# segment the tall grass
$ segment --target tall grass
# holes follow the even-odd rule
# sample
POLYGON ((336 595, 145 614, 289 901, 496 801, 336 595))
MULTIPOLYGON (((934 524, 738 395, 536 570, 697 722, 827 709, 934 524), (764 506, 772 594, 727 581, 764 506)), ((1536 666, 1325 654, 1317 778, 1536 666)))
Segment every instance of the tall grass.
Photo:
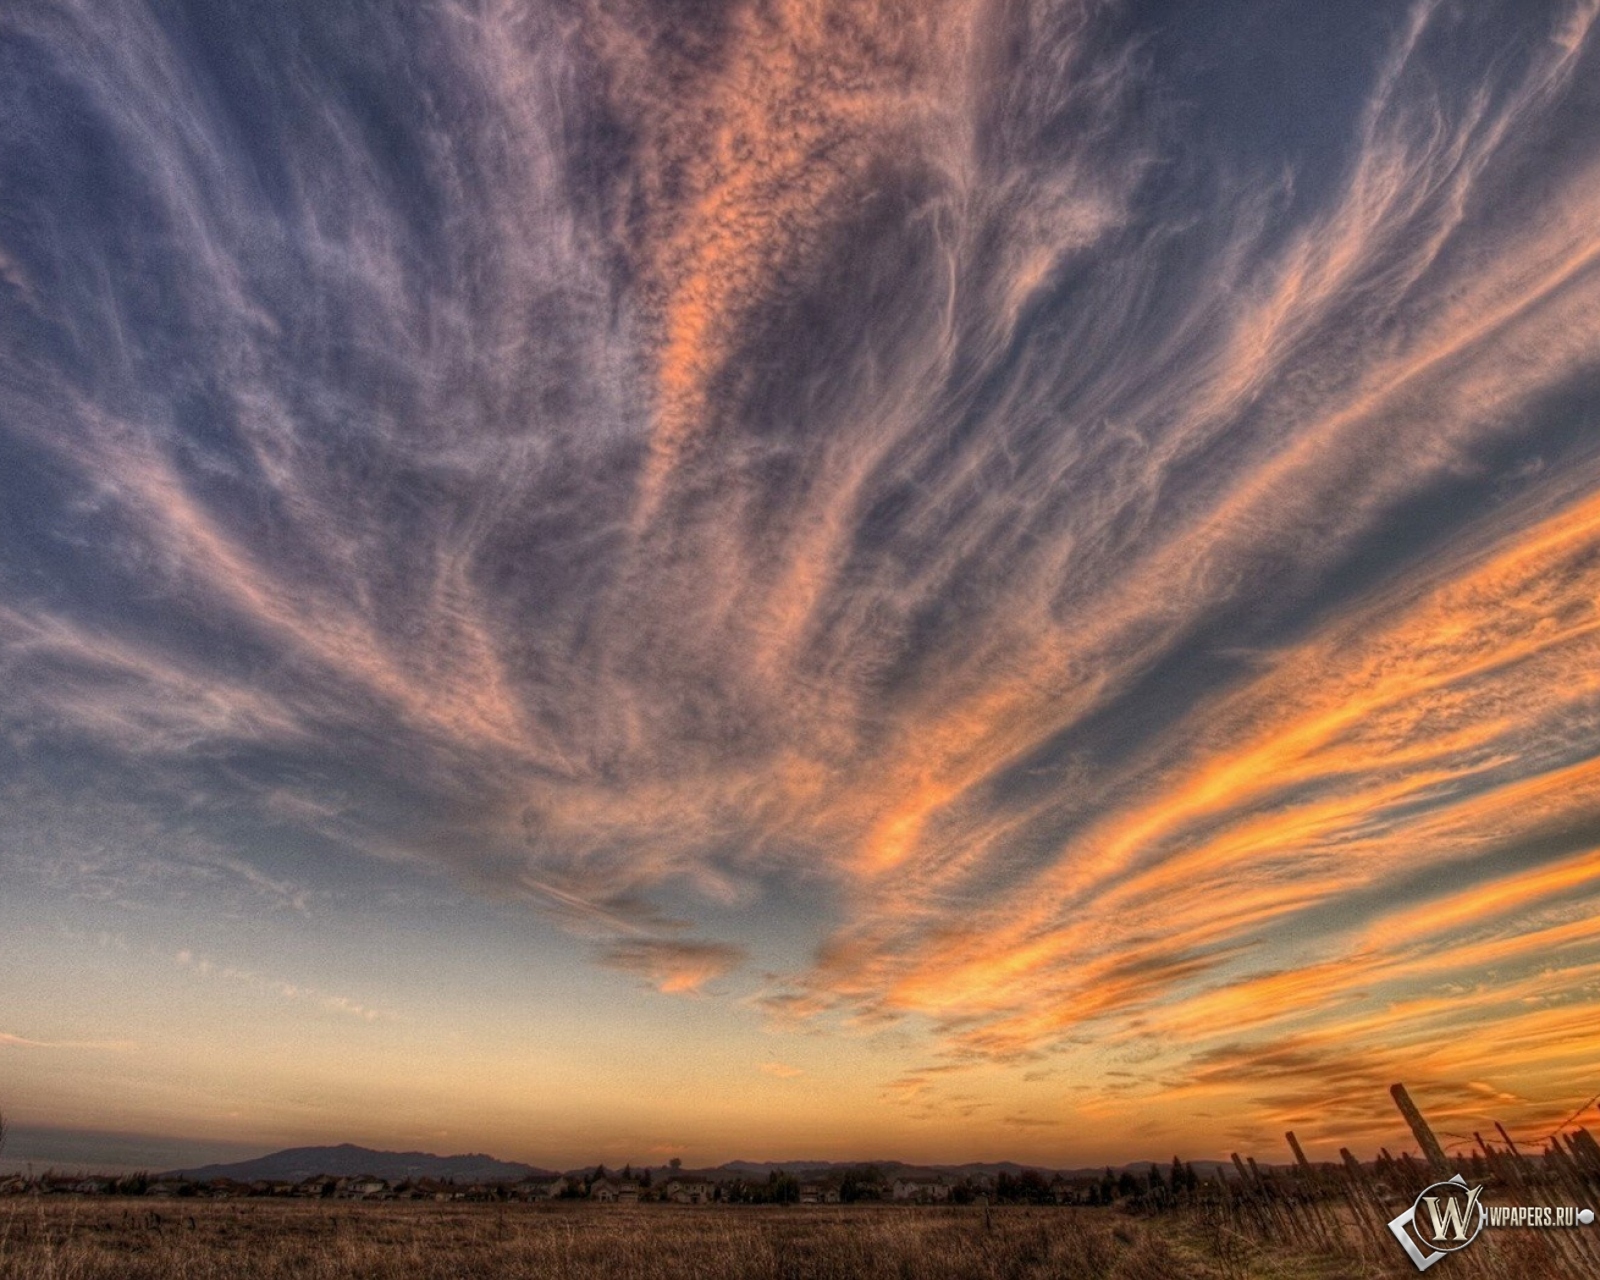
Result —
POLYGON ((158 1209, 60 1197, 0 1202, 0 1280, 203 1280, 246 1276, 269 1280, 467 1280, 492 1277, 562 1280, 855 1280, 858 1276, 922 1280, 1215 1280, 1223 1274, 1197 1247, 1154 1224, 1138 1224, 1108 1210, 1005 1208, 991 1211, 987 1228, 982 1209, 845 1208, 791 1209, 489 1205, 290 1204, 256 1201, 165 1204, 158 1209))

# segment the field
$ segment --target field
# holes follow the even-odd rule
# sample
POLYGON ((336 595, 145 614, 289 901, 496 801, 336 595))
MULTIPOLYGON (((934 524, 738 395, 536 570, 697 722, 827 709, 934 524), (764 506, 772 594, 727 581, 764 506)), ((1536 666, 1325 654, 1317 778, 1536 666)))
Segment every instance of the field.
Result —
POLYGON ((492 1277, 588 1280, 735 1280, 845 1280, 852 1277, 902 1277, 906 1280, 1173 1280, 1284 1276, 1340 1278, 1388 1274, 1295 1252, 1233 1246, 1186 1232, 1175 1216, 1153 1225, 1106 1209, 995 1208, 986 1222, 983 1209, 876 1206, 782 1208, 553 1205, 326 1204, 261 1201, 167 1201, 160 1204, 70 1197, 25 1197, 0 1202, 0 1280, 206 1280, 213 1277, 313 1280, 467 1280, 492 1277))
MULTIPOLYGON (((1239 1200, 1146 1216, 1093 1207, 918 1207, 867 1204, 841 1207, 603 1206, 580 1202, 534 1204, 386 1203, 257 1199, 158 1201, 57 1195, 0 1198, 0 1280, 215 1280, 226 1276, 274 1280, 470 1280, 494 1278, 556 1280, 846 1280, 857 1277, 940 1280, 1379 1280, 1417 1275, 1388 1239, 1366 1238, 1333 1202, 1279 1211, 1296 1238, 1273 1238, 1239 1200)), ((1596 1272, 1540 1232, 1493 1232, 1449 1261, 1447 1276, 1485 1280, 1560 1280, 1596 1272)))

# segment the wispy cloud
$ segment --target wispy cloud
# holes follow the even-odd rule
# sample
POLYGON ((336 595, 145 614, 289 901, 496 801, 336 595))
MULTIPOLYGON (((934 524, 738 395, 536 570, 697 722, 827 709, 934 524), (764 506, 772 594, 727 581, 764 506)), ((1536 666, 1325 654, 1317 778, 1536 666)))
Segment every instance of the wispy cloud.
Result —
POLYGON ((78 1051, 128 1053, 138 1051, 139 1045, 131 1040, 44 1040, 29 1038, 6 1032, 0 1032, 0 1047, 27 1050, 78 1051))
POLYGON ((678 939, 637 939, 609 944, 600 953, 600 962, 605 966, 638 975, 665 994, 697 994, 707 984, 732 972, 745 961, 745 950, 732 944, 678 939))
POLYGON ((275 995, 289 1001, 302 1002, 326 1012, 347 1016, 369 1023, 384 1020, 394 1020, 398 1015, 391 1010, 364 1004, 345 995, 331 994, 314 986, 284 981, 215 961, 186 948, 175 953, 174 961, 181 968, 207 979, 214 978, 244 986, 259 992, 275 995))

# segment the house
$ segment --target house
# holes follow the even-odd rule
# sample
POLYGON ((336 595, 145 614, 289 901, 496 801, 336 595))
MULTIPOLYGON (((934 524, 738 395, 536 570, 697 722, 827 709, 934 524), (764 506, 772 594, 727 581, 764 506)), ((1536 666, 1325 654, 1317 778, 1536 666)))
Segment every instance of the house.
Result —
POLYGON ((443 1202, 455 1199, 456 1191, 454 1185, 434 1178, 424 1177, 413 1182, 410 1192, 410 1199, 443 1202))
POLYGON ((665 1200, 672 1203, 697 1205, 711 1202, 714 1198, 715 1184, 711 1179, 702 1175, 680 1174, 671 1176, 662 1186, 662 1195, 665 1200))
POLYGON ((840 1191, 837 1186, 816 1182, 802 1182, 799 1187, 799 1204, 840 1204, 840 1191))
POLYGON ((330 1175, 317 1175, 309 1177, 294 1185, 292 1194, 297 1197, 306 1198, 315 1198, 332 1196, 338 1191, 340 1181, 330 1175))
POLYGON ((895 1178, 891 1190, 891 1198, 897 1201, 928 1203, 949 1201, 950 1187, 941 1178, 924 1175, 907 1175, 895 1178))
POLYGON ((145 1195, 150 1197, 171 1198, 190 1193, 191 1189, 188 1184, 178 1180, 163 1180, 151 1184, 146 1188, 145 1195))
POLYGON ((389 1185, 384 1179, 371 1176, 361 1176, 347 1180, 339 1192, 343 1197, 354 1199, 368 1199, 393 1198, 389 1185))
POLYGON ((224 1177, 210 1180, 203 1188, 201 1194, 214 1198, 242 1198, 251 1194, 251 1188, 247 1184, 224 1177))
POLYGON ((527 1178, 513 1185, 510 1189, 514 1198, 521 1200, 555 1199, 564 1194, 568 1186, 568 1180, 563 1176, 540 1178, 527 1178))
POLYGON ((81 1180, 75 1184, 74 1189, 75 1193, 83 1195, 102 1195, 109 1194, 113 1189, 114 1184, 110 1180, 89 1178, 81 1180))
POLYGON ((490 1202, 506 1198, 503 1184, 478 1182, 469 1185, 460 1191, 456 1198, 476 1203, 490 1202))
POLYGON ((640 1199, 640 1187, 636 1180, 625 1180, 611 1175, 595 1181, 590 1190, 589 1195, 591 1199, 604 1203, 638 1204, 640 1199))

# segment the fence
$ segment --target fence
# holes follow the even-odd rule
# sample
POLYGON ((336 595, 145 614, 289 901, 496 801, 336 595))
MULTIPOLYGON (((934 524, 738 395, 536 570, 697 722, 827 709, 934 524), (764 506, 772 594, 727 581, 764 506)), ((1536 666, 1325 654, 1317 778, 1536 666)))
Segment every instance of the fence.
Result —
MULTIPOLYGON (((1534 1206, 1592 1208, 1600 1203, 1600 1145, 1586 1128, 1569 1124, 1550 1136, 1537 1155, 1520 1149, 1502 1125, 1495 1125, 1498 1144, 1475 1132, 1472 1154, 1449 1156, 1402 1084, 1390 1092, 1416 1138, 1420 1154, 1394 1156, 1386 1148, 1365 1164, 1341 1147, 1339 1163, 1309 1161, 1292 1131, 1285 1135, 1294 1163, 1284 1167, 1263 1167, 1253 1158, 1232 1154, 1235 1177, 1220 1177, 1202 1187, 1197 1208, 1217 1237, 1219 1257, 1228 1258, 1227 1239, 1264 1241, 1295 1250, 1357 1258, 1385 1269, 1409 1266, 1388 1226, 1429 1185, 1457 1175, 1484 1187, 1484 1202, 1534 1206)), ((1539 1277, 1600 1275, 1600 1234, 1591 1228, 1488 1229, 1451 1264, 1451 1274, 1532 1280, 1539 1277)))

